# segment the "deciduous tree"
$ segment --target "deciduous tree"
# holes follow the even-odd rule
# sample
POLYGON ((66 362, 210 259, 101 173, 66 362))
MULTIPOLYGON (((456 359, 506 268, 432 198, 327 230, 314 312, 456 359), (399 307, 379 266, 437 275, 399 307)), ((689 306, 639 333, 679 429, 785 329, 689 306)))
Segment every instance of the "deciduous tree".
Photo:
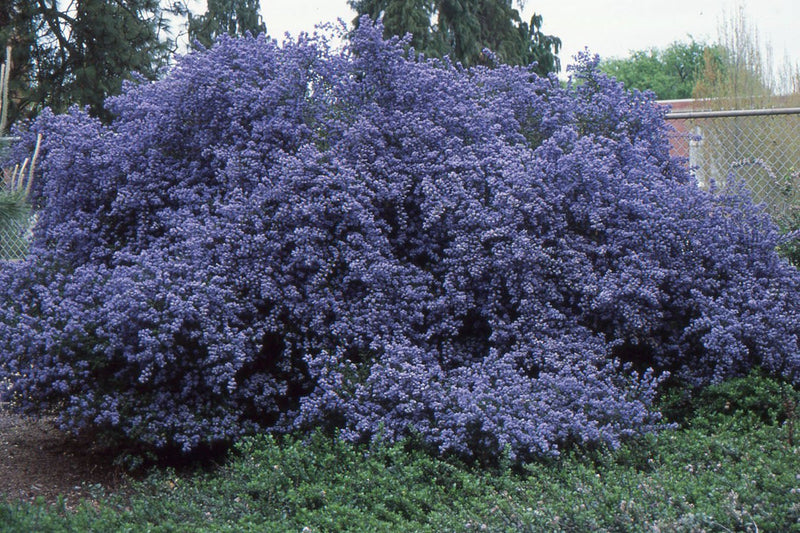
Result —
POLYGON ((623 83, 628 89, 652 90, 660 100, 666 100, 692 98, 695 87, 703 76, 706 63, 718 60, 722 55, 721 47, 714 45, 707 45, 692 39, 688 43, 676 42, 664 49, 653 48, 646 50, 633 51, 629 57, 609 59, 602 62, 601 69, 623 83))

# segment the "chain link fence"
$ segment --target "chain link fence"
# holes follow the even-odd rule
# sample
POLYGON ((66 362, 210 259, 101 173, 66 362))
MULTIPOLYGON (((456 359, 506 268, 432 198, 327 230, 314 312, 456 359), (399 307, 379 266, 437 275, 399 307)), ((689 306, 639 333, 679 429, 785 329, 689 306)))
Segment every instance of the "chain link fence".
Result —
MULTIPOLYGON (((27 207, 25 196, 20 188, 19 183, 15 183, 13 169, 0 169, 0 222, 0 261, 15 261, 24 259, 27 255, 32 234, 32 230, 35 217, 27 207)), ((0 137, 0 157, 15 138, 0 137)))
POLYGON ((743 185, 756 203, 762 204, 778 225, 785 228, 793 225, 797 220, 800 203, 800 108, 790 108, 724 111, 676 111, 676 105, 666 118, 674 129, 671 140, 673 154, 685 158, 700 187, 724 190, 743 185))
POLYGON ((14 261, 23 260, 27 255, 31 236, 32 222, 29 218, 27 221, 21 221, 11 219, 0 222, 0 261, 14 261))

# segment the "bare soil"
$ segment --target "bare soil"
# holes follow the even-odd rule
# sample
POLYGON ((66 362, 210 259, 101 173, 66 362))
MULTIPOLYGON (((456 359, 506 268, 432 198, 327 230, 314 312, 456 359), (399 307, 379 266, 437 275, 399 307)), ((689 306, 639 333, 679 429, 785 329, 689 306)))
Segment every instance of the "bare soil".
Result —
POLYGON ((113 456, 107 452, 99 450, 90 443, 58 430, 51 419, 30 420, 11 413, 0 403, 0 501, 33 501, 40 497, 49 503, 56 503, 61 496, 67 509, 75 506, 81 499, 93 500, 100 495, 123 490, 130 479, 123 468, 113 464, 113 456))

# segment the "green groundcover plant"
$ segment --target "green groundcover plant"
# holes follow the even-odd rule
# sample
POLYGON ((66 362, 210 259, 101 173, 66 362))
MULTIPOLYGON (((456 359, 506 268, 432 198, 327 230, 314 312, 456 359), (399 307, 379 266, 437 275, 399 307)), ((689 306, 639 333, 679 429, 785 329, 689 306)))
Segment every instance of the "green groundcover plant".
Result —
POLYGON ((664 409, 679 426, 611 450, 575 451, 519 468, 509 460, 489 469, 451 458, 442 460, 422 451, 413 439, 395 443, 350 444, 327 435, 246 438, 236 445, 227 462, 215 469, 187 475, 168 469, 155 472, 144 481, 135 483, 126 494, 104 495, 98 487, 95 500, 68 511, 63 505, 0 503, 0 530, 7 532, 50 531, 205 531, 212 532, 461 531, 526 532, 554 531, 685 532, 708 531, 800 531, 800 447, 792 443, 789 423, 800 394, 787 384, 756 373, 713 386, 687 402, 672 394, 664 409))

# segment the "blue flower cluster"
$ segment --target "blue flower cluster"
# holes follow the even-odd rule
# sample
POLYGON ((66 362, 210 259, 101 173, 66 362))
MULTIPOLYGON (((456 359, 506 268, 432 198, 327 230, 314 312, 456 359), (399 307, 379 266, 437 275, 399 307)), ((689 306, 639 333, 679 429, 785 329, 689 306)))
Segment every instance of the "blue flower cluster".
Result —
POLYGON ((594 59, 582 58, 566 88, 523 67, 463 68, 445 61, 416 59, 400 40, 383 41, 381 29, 364 20, 344 50, 332 50, 324 36, 306 36, 279 45, 268 38, 220 39, 212 49, 188 55, 161 81, 133 86, 106 104, 116 118, 106 126, 77 109, 58 117, 46 111, 22 133, 21 153, 39 132, 44 137, 34 195, 39 215, 29 260, 4 266, 0 288, 5 304, 0 311, 0 376, 13 382, 6 396, 27 414, 56 409, 65 430, 94 431, 153 449, 189 451, 257 431, 281 431, 326 426, 353 440, 414 436, 443 453, 479 455, 506 451, 519 460, 556 453, 570 444, 610 444, 657 428, 661 420, 652 403, 658 384, 667 373, 696 385, 747 372, 754 364, 798 382, 799 274, 773 252, 779 235, 767 218, 743 196, 717 196, 697 189, 681 163, 670 157, 663 111, 645 94, 629 93, 597 72, 594 59))

